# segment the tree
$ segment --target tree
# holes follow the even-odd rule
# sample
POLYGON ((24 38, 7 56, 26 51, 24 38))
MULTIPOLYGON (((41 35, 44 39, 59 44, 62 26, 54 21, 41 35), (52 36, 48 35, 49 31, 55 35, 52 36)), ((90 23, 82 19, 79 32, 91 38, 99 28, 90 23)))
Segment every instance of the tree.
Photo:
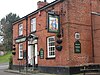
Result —
POLYGON ((13 42, 12 38, 13 34, 12 36, 13 30, 12 31, 13 27, 12 23, 20 18, 20 17, 15 14, 11 13, 10 12, 7 16, 1 19, 1 23, 3 26, 2 27, 3 29, 2 30, 4 38, 4 45, 3 45, 6 51, 12 50, 12 46, 13 42))

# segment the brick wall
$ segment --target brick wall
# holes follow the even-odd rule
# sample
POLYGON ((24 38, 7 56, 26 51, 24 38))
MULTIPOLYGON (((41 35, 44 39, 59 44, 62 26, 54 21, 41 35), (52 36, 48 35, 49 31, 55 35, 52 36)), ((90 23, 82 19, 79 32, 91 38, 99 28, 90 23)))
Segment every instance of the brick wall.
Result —
MULTIPOLYGON (((90 0, 66 0, 63 2, 58 3, 55 5, 45 10, 41 11, 40 10, 41 16, 37 15, 39 14, 37 13, 28 17, 28 35, 30 32, 30 19, 34 17, 36 17, 37 24, 36 29, 36 33, 35 33, 38 37, 38 53, 42 47, 44 50, 44 59, 40 59, 39 55, 38 58, 38 65, 41 66, 60 66, 75 65, 79 65, 89 63, 91 63, 93 59, 92 56, 92 42, 91 25, 91 4, 90 0), (61 32, 62 36, 63 35, 62 39, 63 41, 62 45, 63 47, 62 51, 57 51, 56 49, 56 58, 54 59, 46 59, 47 57, 47 40, 46 42, 47 37, 52 36, 56 36, 56 34, 54 33, 48 33, 46 28, 47 26, 47 12, 48 10, 52 10, 56 12, 56 13, 60 15, 61 30, 62 30, 63 30, 63 34, 62 31, 61 32), (80 40, 79 40, 81 43, 81 53, 74 53, 74 42, 76 41, 74 36, 76 31, 80 33, 80 40)), ((13 27, 13 39, 17 37, 18 37, 18 24, 16 23, 13 27)), ((18 44, 16 44, 16 55, 14 57, 14 64, 18 64, 17 57, 18 59, 18 44)), ((26 22, 24 18, 21 22, 24 24, 24 35, 26 35, 26 22)), ((24 50, 26 50, 26 44, 24 41, 23 43, 25 46, 24 45, 24 50)), ((92 10, 95 10, 94 4, 93 6, 92 10)), ((97 52, 97 51, 98 49, 95 50, 96 56, 97 52)), ((98 58, 94 59, 97 61, 98 58)), ((100 36, 98 34, 94 34, 96 35, 100 36)), ((22 62, 24 62, 25 63, 23 59, 22 62)), ((97 39, 96 41, 98 41, 97 39)), ((94 47, 96 48, 96 46, 94 47)))

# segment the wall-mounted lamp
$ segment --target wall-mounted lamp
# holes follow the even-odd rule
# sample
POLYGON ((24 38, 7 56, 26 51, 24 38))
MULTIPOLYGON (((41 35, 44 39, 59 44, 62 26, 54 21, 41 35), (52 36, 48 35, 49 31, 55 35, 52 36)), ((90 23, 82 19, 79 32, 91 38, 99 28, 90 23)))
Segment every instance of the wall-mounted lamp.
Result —
POLYGON ((13 46, 12 54, 15 55, 16 53, 15 49, 16 51, 15 43, 13 46))

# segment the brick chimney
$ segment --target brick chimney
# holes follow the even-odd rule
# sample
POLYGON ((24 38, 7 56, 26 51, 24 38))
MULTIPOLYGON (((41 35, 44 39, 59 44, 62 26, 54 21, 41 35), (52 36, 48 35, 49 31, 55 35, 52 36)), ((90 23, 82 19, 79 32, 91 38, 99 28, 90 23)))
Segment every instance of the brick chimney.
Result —
POLYGON ((37 7, 38 9, 48 4, 46 0, 42 1, 38 1, 37 3, 37 7))

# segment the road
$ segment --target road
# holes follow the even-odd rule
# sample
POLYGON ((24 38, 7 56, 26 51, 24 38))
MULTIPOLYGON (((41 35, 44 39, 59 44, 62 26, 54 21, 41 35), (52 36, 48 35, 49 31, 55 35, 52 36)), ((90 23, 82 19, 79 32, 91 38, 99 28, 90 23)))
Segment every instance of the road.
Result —
POLYGON ((8 67, 9 66, 8 63, 3 63, 5 64, 0 64, 0 75, 19 75, 21 74, 17 74, 5 72, 5 71, 8 67))

